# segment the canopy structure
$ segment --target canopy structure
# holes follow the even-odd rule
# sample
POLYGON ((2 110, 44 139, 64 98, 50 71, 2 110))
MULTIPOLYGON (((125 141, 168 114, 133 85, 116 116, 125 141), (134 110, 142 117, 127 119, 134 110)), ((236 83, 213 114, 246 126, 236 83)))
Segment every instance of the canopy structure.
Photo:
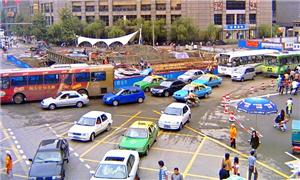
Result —
POLYGON ((121 43, 122 45, 126 45, 130 40, 136 36, 136 34, 141 30, 139 30, 135 32, 127 35, 116 38, 103 39, 91 38, 81 36, 77 36, 77 45, 79 45, 84 42, 87 42, 91 44, 92 46, 99 42, 103 42, 104 43, 108 46, 109 46, 114 43, 117 42, 121 43))

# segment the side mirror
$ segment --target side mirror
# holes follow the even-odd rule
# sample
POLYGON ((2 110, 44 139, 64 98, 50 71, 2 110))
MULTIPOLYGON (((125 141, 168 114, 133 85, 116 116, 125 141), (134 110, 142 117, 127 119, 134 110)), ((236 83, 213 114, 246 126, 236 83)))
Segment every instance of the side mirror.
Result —
POLYGON ((28 161, 31 162, 33 161, 32 158, 29 158, 28 161))

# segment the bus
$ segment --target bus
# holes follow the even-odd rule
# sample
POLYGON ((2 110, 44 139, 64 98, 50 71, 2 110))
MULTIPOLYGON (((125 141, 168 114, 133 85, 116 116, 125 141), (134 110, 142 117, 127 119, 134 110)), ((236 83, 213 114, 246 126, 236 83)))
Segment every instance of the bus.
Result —
POLYGON ((10 69, 3 69, 0 73, 0 97, 1 103, 13 103, 20 104, 26 101, 32 101, 41 100, 45 98, 55 96, 58 92, 68 90, 75 90, 82 94, 86 94, 89 96, 99 96, 112 91, 114 87, 114 67, 111 65, 85 65, 72 64, 68 65, 56 65, 51 67, 39 68, 10 69))
POLYGON ((290 70, 294 70, 298 66, 300 65, 300 51, 288 51, 290 52, 285 52, 272 54, 268 54, 264 56, 264 60, 262 68, 264 74, 268 75, 269 76, 276 76, 282 74, 284 74, 289 67, 290 70))
POLYGON ((263 55, 268 54, 270 54, 278 52, 277 50, 249 50, 245 51, 238 51, 223 53, 221 53, 215 56, 215 60, 216 58, 218 62, 218 73, 221 75, 229 75, 231 76, 235 69, 236 69, 241 66, 246 66, 251 65, 255 67, 256 73, 261 73, 262 71, 261 66, 263 62, 263 55))

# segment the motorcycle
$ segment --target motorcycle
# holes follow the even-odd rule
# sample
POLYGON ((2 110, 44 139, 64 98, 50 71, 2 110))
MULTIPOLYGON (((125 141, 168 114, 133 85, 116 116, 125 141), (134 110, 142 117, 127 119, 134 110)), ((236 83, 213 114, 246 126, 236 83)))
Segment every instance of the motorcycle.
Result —
POLYGON ((186 104, 190 107, 195 107, 200 105, 200 101, 197 96, 194 100, 189 99, 191 98, 186 97, 185 100, 186 98, 186 104))

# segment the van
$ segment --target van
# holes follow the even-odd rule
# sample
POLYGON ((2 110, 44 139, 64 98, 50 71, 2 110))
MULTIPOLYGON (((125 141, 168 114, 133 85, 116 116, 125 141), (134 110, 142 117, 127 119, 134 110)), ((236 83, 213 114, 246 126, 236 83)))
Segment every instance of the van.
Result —
POLYGON ((256 72, 254 67, 250 67, 248 66, 246 67, 241 67, 234 69, 233 74, 231 76, 232 81, 239 81, 250 80, 248 79, 254 80, 255 76, 256 76, 256 72))

